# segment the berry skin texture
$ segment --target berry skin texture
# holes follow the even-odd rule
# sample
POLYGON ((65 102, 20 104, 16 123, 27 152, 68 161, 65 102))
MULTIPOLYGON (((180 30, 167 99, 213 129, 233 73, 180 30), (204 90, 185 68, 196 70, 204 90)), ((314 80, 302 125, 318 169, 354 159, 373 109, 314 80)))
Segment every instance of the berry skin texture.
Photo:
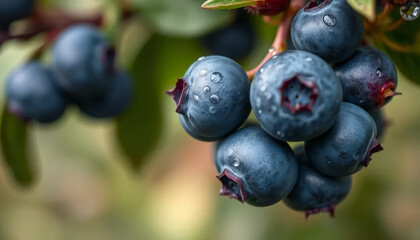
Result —
POLYGON ((77 100, 84 100, 93 98, 101 94, 107 90, 111 83, 112 78, 108 78, 114 73, 114 51, 103 36, 95 27, 88 25, 76 25, 67 29, 59 36, 54 45, 52 51, 52 66, 57 77, 58 82, 61 88, 73 98, 77 100))
POLYGON ((342 100, 342 92, 340 83, 333 71, 327 63, 316 55, 306 52, 298 50, 286 51, 274 56, 265 63, 256 74, 251 85, 250 98, 252 108, 262 128, 275 138, 285 141, 302 141, 311 139, 320 135, 329 129, 333 124, 337 117, 342 100))
POLYGON ((250 112, 249 93, 249 80, 244 70, 234 61, 228 58, 221 56, 200 57, 187 71, 183 78, 179 79, 174 89, 167 92, 174 100, 177 105, 176 112, 182 115, 185 124, 189 126, 193 136, 200 136, 201 139, 220 139, 238 128, 247 118, 250 112))
POLYGON ((270 15, 268 16, 276 15, 282 12, 288 8, 290 4, 290 0, 263 0, 259 2, 258 1, 257 5, 244 7, 249 11, 249 12, 260 15, 270 15))
POLYGON ((267 134, 258 126, 250 126, 242 129, 230 135, 219 144, 216 153, 215 161, 219 179, 222 183, 222 187, 220 191, 220 195, 225 195, 251 205, 260 207, 267 206, 277 203, 288 195, 292 189, 297 179, 297 162, 290 147, 287 143, 274 139, 267 134))
POLYGON ((303 8, 299 11, 293 20, 291 28, 291 34, 294 46, 298 49, 314 53, 322 58, 329 63, 334 63, 342 61, 351 56, 360 44, 362 40, 364 29, 364 25, 361 16, 350 7, 345 0, 312 0, 303 8))
POLYGON ((34 8, 34 0, 2 0, 0 4, 0 29, 4 29, 5 31, 8 27, 11 22, 22 19, 29 16, 32 12, 34 8))
POLYGON ((382 52, 372 47, 359 47, 355 53, 350 58, 345 61, 335 65, 334 68, 336 74, 340 80, 343 88, 343 100, 357 105, 368 111, 379 108, 388 103, 394 95, 397 95, 401 93, 394 92, 397 86, 397 72, 395 67, 391 60, 382 52))
POLYGON ((67 106, 67 102, 55 84, 54 77, 50 69, 43 66, 36 62, 29 62, 12 71, 5 80, 5 90, 7 101, 9 111, 24 120, 33 120, 42 123, 49 123, 58 119, 64 112, 67 106))
POLYGON ((212 54, 217 55, 221 55, 232 59, 237 61, 244 58, 251 52, 255 45, 256 39, 255 32, 249 18, 239 13, 234 22, 223 28, 217 30, 206 35, 202 37, 201 41, 204 47, 212 54))
POLYGON ((351 189, 352 181, 352 176, 348 176, 337 178, 333 178, 326 176, 312 168, 308 163, 308 161, 304 153, 296 153, 296 158, 299 159, 298 166, 298 176, 297 181, 293 189, 288 196, 284 199, 284 203, 291 208, 298 211, 305 211, 306 217, 312 214, 323 212, 329 212, 333 217, 334 215, 335 206, 343 200, 347 196, 351 189))
POLYGON ((332 127, 324 134, 314 139, 305 142, 305 147, 306 153, 311 162, 312 166, 319 171, 324 174, 331 177, 340 177, 352 174, 360 170, 363 166, 367 167, 369 163, 371 155, 376 152, 383 150, 383 149, 375 137, 377 132, 374 120, 365 110, 353 104, 344 102, 341 107, 339 115, 337 120, 332 127))
POLYGON ((96 118, 106 118, 113 117, 121 113, 127 106, 129 104, 133 94, 131 82, 129 77, 125 72, 120 71, 113 76, 110 88, 104 93, 91 100, 77 104, 81 111, 90 116, 96 118))
POLYGON ((375 123, 377 130, 377 137, 378 139, 382 139, 386 130, 388 126, 388 122, 382 110, 380 109, 376 109, 368 112, 375 122, 375 123))

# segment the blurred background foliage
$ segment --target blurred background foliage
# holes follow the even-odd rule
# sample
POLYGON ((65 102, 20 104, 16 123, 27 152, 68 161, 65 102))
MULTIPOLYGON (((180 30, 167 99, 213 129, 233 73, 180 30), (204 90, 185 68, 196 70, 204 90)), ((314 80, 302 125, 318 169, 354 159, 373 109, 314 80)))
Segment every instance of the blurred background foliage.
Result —
MULTIPOLYGON (((30 125, 29 138, 33 152, 31 159, 37 171, 36 183, 29 189, 19 188, 10 176, 3 160, 0 173, 0 240, 40 240, 183 239, 357 239, 420 239, 420 113, 419 88, 401 76, 398 89, 405 95, 396 98, 384 109, 390 125, 382 142, 385 151, 375 154, 371 166, 353 177, 353 188, 347 199, 337 207, 335 220, 325 213, 305 219, 304 214, 287 209, 281 202, 271 207, 257 208, 218 196, 219 183, 213 163, 213 144, 193 140, 183 130, 174 111, 174 102, 163 93, 174 86, 177 78, 182 76, 188 66, 200 56, 208 54, 200 44, 199 36, 229 23, 233 18, 233 11, 212 11, 200 9, 201 0, 139 0, 125 1, 127 5, 134 6, 137 14, 126 21, 120 22, 111 1, 89 0, 39 0, 40 6, 51 8, 57 7, 78 15, 89 15, 104 11, 108 17, 104 30, 118 47, 118 65, 129 70, 136 88, 135 102, 115 123, 111 120, 94 120, 84 116, 76 109, 71 108, 62 119, 52 125, 30 125)), ((0 75, 1 85, 9 71, 25 61, 43 42, 45 36, 40 35, 27 41, 9 41, 0 48, 0 75)), ((276 28, 264 24, 259 16, 251 16, 257 34, 257 45, 248 58, 240 62, 245 69, 255 66, 265 54, 275 34, 276 28)), ((0 91, 0 103, 4 105, 4 93, 0 91)), ((48 52, 42 56, 45 62, 49 61, 48 52)))

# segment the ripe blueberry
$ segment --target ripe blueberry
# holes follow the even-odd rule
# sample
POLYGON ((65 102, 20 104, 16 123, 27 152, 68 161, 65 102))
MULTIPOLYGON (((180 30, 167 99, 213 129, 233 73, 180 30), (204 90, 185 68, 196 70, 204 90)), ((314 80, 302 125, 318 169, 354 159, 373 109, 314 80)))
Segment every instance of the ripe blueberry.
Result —
POLYGON ((183 115, 184 120, 194 134, 204 139, 218 139, 237 129, 247 118, 250 112, 249 93, 249 80, 244 70, 234 61, 228 58, 220 56, 200 57, 189 69, 183 78, 178 79, 176 86, 173 90, 167 92, 175 101, 177 105, 176 112, 183 115))
POLYGON ((52 66, 57 77, 58 82, 61 88, 70 94, 72 98, 79 100, 86 100, 98 96, 107 90, 111 83, 112 78, 108 77, 114 73, 114 51, 101 33, 95 27, 88 25, 78 25, 70 27, 59 36, 52 49, 52 66))
POLYGON ((244 8, 248 10, 248 11, 255 14, 264 15, 276 15, 285 10, 289 7, 290 3, 290 0, 262 0, 257 3, 257 4, 253 6, 248 6, 244 8))
POLYGON ((291 28, 291 34, 294 45, 297 49, 308 51, 313 53, 319 56, 329 63, 333 63, 342 61, 351 56, 360 44, 363 36, 364 27, 362 17, 351 8, 345 0, 312 0, 303 8, 299 11, 293 20, 291 28))
POLYGON ((243 202, 256 206, 268 206, 276 203, 288 195, 292 189, 297 179, 297 163, 292 151, 287 143, 274 139, 265 132, 258 126, 248 126, 230 135, 219 144, 216 153, 215 161, 219 179, 222 183, 222 187, 220 191, 220 195, 225 195, 243 202))
POLYGON ((82 112, 92 117, 99 118, 106 118, 115 116, 122 112, 129 103, 132 97, 132 87, 129 76, 121 71, 114 74, 111 78, 112 78, 111 85, 107 91, 100 95, 96 97, 85 102, 76 103, 82 112))
POLYGON ((375 123, 377 130, 377 138, 380 139, 383 137, 385 131, 388 126, 388 122, 384 115, 383 111, 380 109, 376 109, 368 112, 373 119, 375 123))
POLYGON ((317 56, 307 52, 296 50, 290 50, 274 56, 265 63, 256 74, 251 85, 250 97, 252 108, 259 122, 264 130, 274 137, 286 141, 301 141, 310 139, 319 136, 330 128, 333 124, 337 116, 342 100, 342 91, 340 83, 333 71, 327 63, 317 56))
POLYGON ((299 150, 299 152, 295 151, 296 157, 299 160, 298 165, 298 176, 297 181, 293 189, 288 196, 284 199, 284 203, 291 208, 298 211, 305 211, 306 217, 312 214, 315 214, 321 212, 329 212, 333 217, 334 215, 335 206, 343 200, 347 196, 351 189, 352 177, 348 176, 337 178, 332 178, 320 173, 314 169, 308 164, 308 160, 303 151, 299 150))
POLYGON ((383 149, 376 139, 376 128, 375 123, 371 116, 364 110, 354 104, 343 102, 337 119, 332 128, 322 135, 314 139, 305 142, 305 149, 308 157, 311 161, 312 166, 319 171, 324 174, 331 177, 340 177, 352 174, 360 170, 362 166, 368 166, 372 154, 383 149))
POLYGON ((334 68, 336 74, 340 80, 343 88, 343 100, 357 105, 367 110, 372 110, 376 108, 379 108, 390 101, 395 94, 400 94, 394 91, 397 86, 397 73, 394 65, 390 59, 382 52, 372 47, 359 47, 355 53, 350 58, 345 61, 335 65, 334 68))
POLYGON ((234 22, 227 26, 222 28, 203 36, 202 41, 203 45, 211 54, 218 55, 222 55, 235 60, 240 60, 248 55, 252 50, 255 44, 256 39, 254 30, 252 25, 250 21, 247 16, 239 13, 234 22))
POLYGON ((67 106, 67 102, 55 84, 54 76, 50 70, 36 62, 29 62, 12 71, 5 80, 5 90, 7 101, 9 111, 25 120, 34 120, 43 123, 53 122, 63 114, 67 106))
POLYGON ((0 3, 0 29, 6 30, 8 27, 11 22, 22 19, 29 16, 32 12, 34 8, 34 0, 2 0, 0 3))

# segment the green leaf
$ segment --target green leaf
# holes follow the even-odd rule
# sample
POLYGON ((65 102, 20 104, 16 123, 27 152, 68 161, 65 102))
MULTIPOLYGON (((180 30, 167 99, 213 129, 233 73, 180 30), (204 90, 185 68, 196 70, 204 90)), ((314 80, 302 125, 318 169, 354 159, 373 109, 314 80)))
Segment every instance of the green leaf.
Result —
POLYGON ((370 21, 374 21, 375 20, 376 12, 375 14, 376 4, 376 0, 347 0, 348 4, 356 11, 366 18, 370 21))
POLYGON ((159 140, 162 130, 163 121, 162 116, 161 92, 159 86, 160 83, 156 76, 157 71, 163 70, 157 61, 157 57, 156 50, 159 46, 158 42, 153 36, 144 46, 134 61, 129 71, 133 83, 134 91, 134 96, 132 102, 126 111, 116 119, 116 132, 121 148, 128 158, 127 159, 130 166, 137 170, 142 166, 147 156, 153 151, 159 140))
MULTIPOLYGON (((419 66, 420 58, 420 44, 418 44, 420 40, 420 21, 414 21, 408 22, 408 21, 393 31, 386 34, 386 37, 393 42, 401 46, 409 46, 413 49, 410 51, 398 51, 388 46, 382 42, 378 39, 375 40, 376 47, 380 49, 390 56, 396 66, 404 76, 410 80, 415 83, 420 84, 420 70, 419 66)), ((393 21, 395 21, 400 18, 398 9, 394 9, 391 14, 393 21)))
POLYGON ((28 152, 28 134, 27 125, 22 121, 13 115, 8 112, 6 106, 4 106, 2 111, 1 122, 1 141, 0 143, 3 159, 15 181, 22 186, 29 186, 34 182, 35 176, 34 170, 28 152))
POLYGON ((113 44, 115 44, 116 40, 119 35, 119 27, 121 20, 121 12, 120 5, 118 1, 112 0, 106 0, 104 4, 104 22, 103 27, 105 30, 105 34, 108 40, 113 44))
POLYGON ((186 37, 197 37, 209 32, 229 22, 233 17, 231 13, 227 11, 211 11, 200 8, 201 0, 132 0, 144 19, 146 19, 153 29, 160 34, 167 36, 186 37))
POLYGON ((234 9, 243 7, 257 4, 257 3, 262 1, 260 0, 208 0, 200 7, 207 9, 213 9, 211 10, 218 9, 234 9))

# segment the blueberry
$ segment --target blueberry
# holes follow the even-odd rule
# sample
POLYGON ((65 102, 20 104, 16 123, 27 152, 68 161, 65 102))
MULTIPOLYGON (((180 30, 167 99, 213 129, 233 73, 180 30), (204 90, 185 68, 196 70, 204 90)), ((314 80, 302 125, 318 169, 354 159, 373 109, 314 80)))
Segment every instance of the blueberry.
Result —
POLYGON ((315 214, 321 212, 329 212, 333 217, 334 215, 335 206, 343 200, 347 196, 351 189, 352 181, 352 177, 348 176, 336 178, 332 178, 321 174, 308 164, 308 160, 301 148, 295 153, 298 160, 298 177, 295 186, 288 196, 284 199, 284 203, 291 208, 298 211, 305 211, 307 217, 312 214, 315 214))
POLYGON ((222 55, 235 60, 240 60, 247 56, 251 52, 255 45, 256 39, 255 32, 249 18, 248 18, 242 14, 238 14, 237 18, 232 23, 225 27, 217 30, 206 35, 202 37, 201 42, 202 40, 203 45, 211 54, 218 55, 222 55))
POLYGON ((373 119, 375 123, 377 130, 377 138, 380 139, 383 137, 385 131, 388 126, 388 122, 384 115, 383 111, 380 109, 376 109, 368 112, 373 119))
POLYGON ((219 179, 222 183, 222 187, 220 191, 220 195, 225 195, 254 206, 268 206, 276 203, 286 197, 292 189, 297 179, 297 163, 292 151, 288 144, 284 142, 276 140, 267 134, 258 126, 250 126, 242 129, 230 135, 220 143, 216 152, 215 161, 219 179))
POLYGON ((337 116, 342 100, 342 92, 340 83, 333 71, 327 63, 317 56, 307 52, 296 50, 289 50, 274 56, 265 63, 256 74, 251 85, 250 97, 252 108, 259 122, 264 130, 274 137, 286 141, 301 141, 310 139, 319 136, 330 128, 333 124, 337 116))
POLYGON ((185 122, 193 133, 203 139, 219 139, 238 128, 247 118, 250 112, 249 93, 249 80, 244 70, 234 61, 228 58, 220 56, 200 57, 189 69, 186 73, 184 77, 179 79, 174 89, 166 92, 175 100, 177 105, 176 112, 183 115, 185 122))
POLYGON ((371 116, 363 109, 353 104, 344 102, 341 107, 337 120, 332 127, 324 134, 312 140, 305 142, 305 149, 313 167, 325 175, 332 177, 340 177, 352 174, 360 170, 362 166, 367 166, 373 153, 380 151, 382 147, 376 139, 376 128, 375 123, 371 116))
POLYGON ((43 66, 36 62, 29 62, 12 71, 7 77, 5 81, 5 90, 9 111, 26 120, 34 120, 43 123, 48 123, 57 120, 64 112, 67 106, 67 102, 55 84, 54 77, 50 69, 43 66))
POLYGON ((59 36, 52 49, 52 66, 57 77, 60 87, 74 98, 78 100, 84 100, 96 97, 106 91, 110 85, 112 78, 108 77, 114 73, 114 51, 104 37, 95 27, 88 25, 76 25, 67 29, 59 36))
POLYGON ((359 47, 355 53, 347 60, 338 64, 333 67, 337 75, 341 82, 343 89, 343 100, 357 105, 369 111, 374 109, 379 108, 390 101, 394 95, 398 94, 395 90, 397 86, 397 73, 394 65, 390 59, 382 52, 372 47, 359 47))
POLYGON ((132 87, 129 76, 121 71, 116 73, 112 77, 111 85, 109 89, 104 93, 88 101, 84 102, 77 103, 82 112, 92 117, 99 118, 106 118, 115 116, 122 112, 130 102, 133 94, 132 87))
POLYGON ((308 51, 313 53, 319 56, 329 63, 334 63, 342 61, 351 56, 360 44, 363 36, 364 28, 363 20, 359 14, 352 9, 345 0, 312 0, 303 8, 299 11, 293 20, 291 28, 291 34, 294 45, 297 49, 308 51))
POLYGON ((285 10, 289 7, 290 3, 290 0, 262 0, 257 3, 257 5, 244 7, 246 9, 252 13, 262 15, 276 15, 285 10))
POLYGON ((193 131, 190 127, 186 121, 183 114, 178 114, 179 119, 182 126, 185 131, 186 132, 192 137, 198 140, 203 141, 209 142, 216 141, 220 138, 217 137, 208 137, 202 136, 193 131))
POLYGON ((0 5, 0 29, 7 29, 7 28, 11 22, 22 19, 31 15, 35 5, 34 0, 1 0, 0 5))

